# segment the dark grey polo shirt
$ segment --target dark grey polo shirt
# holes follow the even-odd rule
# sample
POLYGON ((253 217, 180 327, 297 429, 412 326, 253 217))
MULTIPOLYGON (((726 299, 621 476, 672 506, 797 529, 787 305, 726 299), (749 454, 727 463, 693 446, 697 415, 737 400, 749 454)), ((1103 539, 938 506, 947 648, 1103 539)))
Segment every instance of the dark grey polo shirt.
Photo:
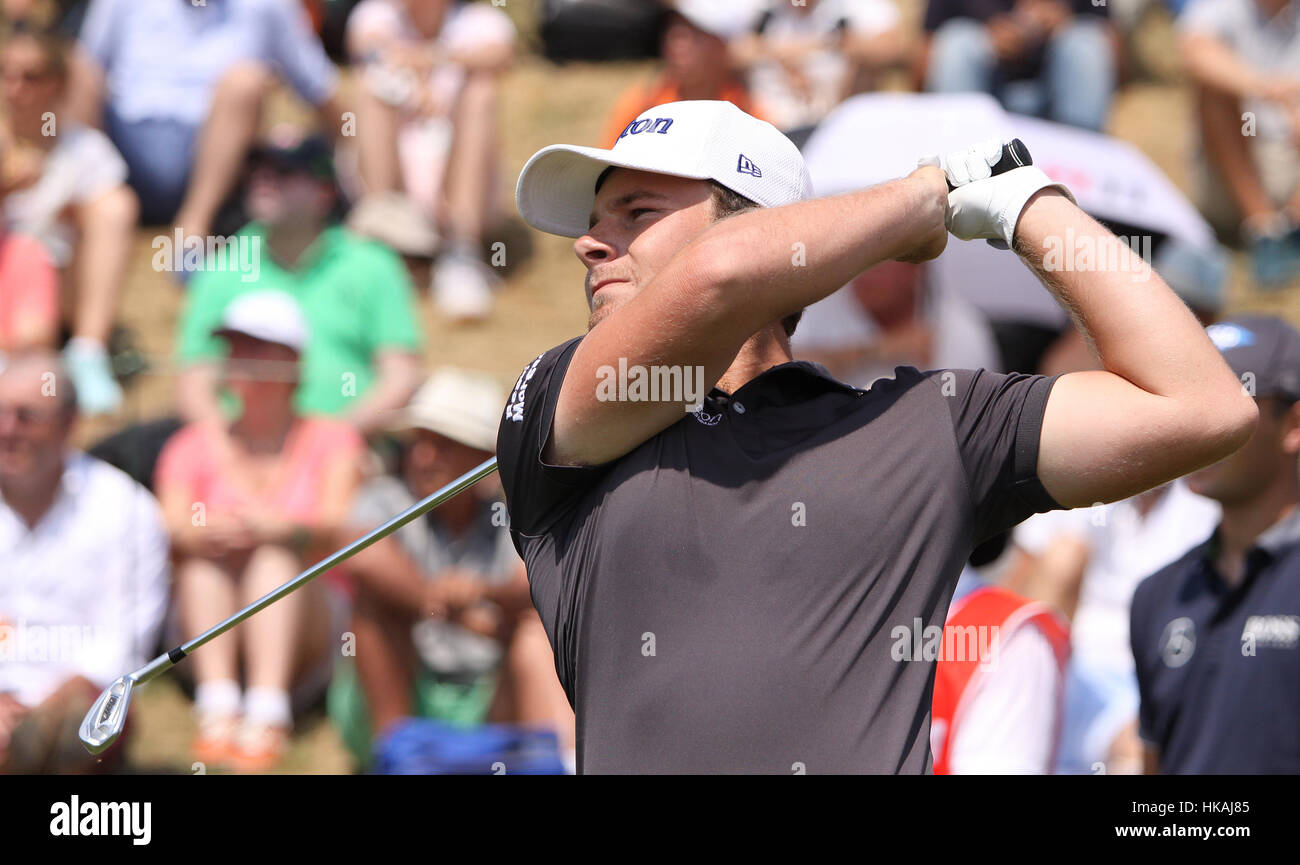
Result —
POLYGON ((554 648, 558 674, 576 713, 580 772, 927 772, 930 768, 929 734, 933 660, 910 655, 914 630, 941 627, 961 568, 974 545, 1035 513, 1058 507, 1036 477, 1039 432, 1052 378, 961 370, 920 371, 905 366, 864 392, 834 380, 818 365, 795 360, 769 369, 730 395, 714 387, 698 413, 688 415, 621 458, 599 467, 556 467, 541 460, 562 381, 579 337, 543 354, 524 370, 511 396, 499 431, 498 452, 514 542, 528 567, 532 596, 554 648))
POLYGON ((1139 716, 1141 738, 1158 748, 1161 773, 1300 773, 1300 507, 1258 537, 1247 553, 1242 582, 1230 587, 1217 571, 1219 532, 1140 584, 1133 598, 1130 633, 1141 700, 1139 716))

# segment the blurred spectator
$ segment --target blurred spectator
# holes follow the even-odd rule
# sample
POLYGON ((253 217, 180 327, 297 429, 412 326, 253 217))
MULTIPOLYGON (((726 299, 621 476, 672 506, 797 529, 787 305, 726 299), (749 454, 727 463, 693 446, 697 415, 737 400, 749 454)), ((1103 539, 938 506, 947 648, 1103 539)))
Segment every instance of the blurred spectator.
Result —
POLYGON ((1130 603, 1136 586, 1147 576, 1175 560, 1204 539, 1220 518, 1218 504, 1190 492, 1180 479, 1118 503, 1032 516, 1013 531, 1014 549, 1006 578, 1008 587, 1052 606, 1071 620, 1071 655, 1065 693, 1064 729, 1056 771, 1068 774, 1092 774, 1102 764, 1106 774, 1140 774, 1143 754, 1136 730, 1138 694, 1128 633, 1130 603))
POLYGON ((892 261, 879 264, 856 277, 848 286, 807 308, 791 341, 796 356, 823 364, 836 378, 863 389, 880 377, 892 377, 896 365, 909 365, 924 369, 950 368, 998 370, 1000 366, 997 345, 987 319, 957 292, 931 279, 926 265, 892 261))
POLYGON ((489 313, 498 279, 483 258, 484 233, 499 219, 499 136, 496 117, 500 78, 513 59, 515 30, 506 13, 488 4, 443 0, 363 0, 349 18, 347 33, 348 56, 366 69, 358 110, 357 137, 361 176, 367 193, 374 195, 404 191, 434 223, 442 240, 432 276, 433 300, 444 315, 457 320, 482 319, 489 313))
MULTIPOLYGON (((531 603, 526 572, 506 530, 504 502, 483 482, 357 555, 346 567, 357 587, 352 628, 357 636, 356 668, 360 687, 342 680, 332 695, 333 715, 356 753, 365 755, 372 733, 380 737, 398 721, 413 714, 464 725, 490 721, 552 726, 570 757, 574 748, 573 715, 555 673, 553 656, 542 624, 531 603)), ((400 471, 369 481, 357 498, 349 538, 369 531, 493 456, 499 416, 506 394, 490 377, 445 367, 434 374, 391 425, 403 437, 400 471)))
POLYGON ((1060 618, 1045 606, 984 582, 975 570, 968 566, 959 579, 945 624, 942 653, 936 668, 931 729, 934 774, 1051 774, 1058 742, 1065 662, 1069 652, 1069 633, 1060 618))
POLYGON ((102 764, 85 752, 76 737, 77 726, 103 688, 124 672, 141 666, 152 654, 166 605, 168 586, 167 541, 158 507, 148 492, 114 468, 69 447, 76 416, 75 388, 56 354, 44 351, 16 355, 0 371, 0 575, 0 770, 75 772, 111 768, 120 757, 120 742, 102 764))
POLYGON ((1140 693, 1140 733, 1147 746, 1147 770, 1163 773, 1300 773, 1300 602, 1300 480, 1297 476, 1300 432, 1300 333, 1279 318, 1241 315, 1207 329, 1231 367, 1253 391, 1259 407, 1259 423, 1250 440, 1232 456, 1187 476, 1188 488, 1221 504, 1223 517, 1208 539, 1141 583, 1134 594, 1131 617, 1131 641, 1140 693))
POLYGON ((384 413, 404 405, 419 383, 417 353, 420 347, 418 312, 405 268, 400 258, 377 242, 360 238, 343 227, 329 223, 337 198, 328 146, 322 138, 284 139, 255 153, 245 206, 254 221, 233 237, 233 252, 194 275, 179 325, 177 344, 182 369, 178 386, 178 409, 190 421, 218 421, 225 416, 217 385, 217 366, 223 347, 212 335, 232 301, 248 292, 270 289, 283 290, 298 299, 315 336, 302 357, 302 383, 295 402, 299 412, 340 417, 366 433, 380 428, 384 413))
POLYGON ((129 182, 139 195, 144 222, 151 224, 174 222, 190 234, 205 237, 235 183, 257 133, 266 99, 278 77, 286 80, 303 99, 320 109, 322 127, 338 132, 341 113, 336 103, 338 74, 325 54, 301 4, 282 0, 195 3, 166 0, 91 0, 80 34, 69 95, 70 110, 83 124, 104 127, 129 166, 129 182))
POLYGON ((137 198, 126 184, 127 165, 101 132, 55 116, 67 86, 67 50, 61 39, 20 29, 6 38, 0 56, 3 90, 0 100, 4 118, 0 136, 14 155, 15 168, 5 172, 8 192, 4 198, 3 219, 7 226, 41 239, 51 259, 71 285, 73 335, 65 351, 66 362, 75 379, 83 413, 113 412, 120 404, 123 394, 113 375, 107 346, 130 252, 138 210, 137 198))
POLYGON ((879 71, 904 61, 899 12, 892 0, 808 0, 797 5, 786 0, 768 0, 756 32, 736 41, 733 50, 738 63, 747 70, 752 95, 762 115, 801 144, 812 127, 849 95, 876 88, 879 71))
POLYGON ((1199 207, 1219 233, 1242 238, 1250 250, 1255 281, 1265 289, 1281 287, 1300 272, 1300 122, 1300 31, 1295 24, 1297 5, 1290 0, 1194 0, 1179 20, 1181 54, 1195 88, 1201 146, 1195 169, 1199 207))
POLYGON ((1104 129, 1116 83, 1116 52, 1106 6, 1094 4, 1093 0, 929 0, 923 25, 927 35, 925 81, 927 90, 943 92, 978 91, 994 94, 1009 111, 1038 116, 1094 130, 1104 129))
MULTIPOLYGON (((0 222, 0 365, 6 355, 27 348, 52 348, 57 341, 59 320, 57 275, 42 245, 36 239, 9 231, 0 222)), ((1 144, 0 161, 8 164, 1 144)))
MULTIPOLYGON (((294 577, 307 565, 333 550, 337 532, 346 517, 359 479, 363 442, 352 427, 336 421, 299 415, 293 407, 299 357, 310 339, 306 321, 292 296, 276 290, 245 294, 227 308, 217 334, 228 342, 226 385, 242 400, 242 414, 219 435, 209 423, 188 424, 167 442, 159 461, 155 485, 171 537, 176 564, 177 609, 184 640, 192 637, 294 577)), ((262 611, 235 631, 214 640, 193 658, 199 731, 195 746, 196 760, 256 771, 273 767, 286 747, 292 719, 291 689, 320 696, 327 684, 342 623, 325 582, 314 581, 262 611), (241 667, 247 689, 240 688, 241 667)))
POLYGON ((724 100, 761 119, 767 119, 752 103, 748 90, 737 74, 728 46, 730 41, 749 32, 757 20, 758 8, 750 2, 720 4, 709 0, 679 0, 665 15, 661 39, 662 68, 651 82, 634 84, 622 93, 611 110, 600 143, 602 147, 610 146, 635 119, 652 107, 681 100, 724 100))

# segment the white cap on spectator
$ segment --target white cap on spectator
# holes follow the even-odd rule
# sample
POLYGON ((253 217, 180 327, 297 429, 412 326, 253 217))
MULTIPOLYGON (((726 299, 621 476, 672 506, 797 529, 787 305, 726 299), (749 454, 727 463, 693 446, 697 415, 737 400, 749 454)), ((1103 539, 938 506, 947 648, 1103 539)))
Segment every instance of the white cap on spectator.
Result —
POLYGON ((763 7, 754 0, 675 0, 670 7, 695 27, 724 40, 730 40, 754 29, 763 7))
POLYGON ((298 301, 290 294, 277 290, 256 290, 242 294, 230 302, 223 315, 221 327, 214 331, 215 335, 238 333, 264 341, 284 345, 301 353, 307 342, 308 326, 298 301))
POLYGON ((497 433, 506 398, 504 390, 495 379, 488 375, 452 367, 441 367, 435 371, 417 392, 406 407, 395 412, 387 428, 394 432, 416 429, 425 429, 445 436, 464 445, 484 451, 495 452, 497 433))
POLYGON ((792 141, 772 125, 749 115, 728 101, 680 101, 649 108, 624 130, 610 150, 574 145, 552 145, 536 152, 521 171, 516 192, 517 206, 524 220, 541 231, 578 238, 587 232, 598 178, 610 165, 689 178, 713 180, 764 207, 780 206, 809 198, 813 192, 810 175, 802 156, 792 141))

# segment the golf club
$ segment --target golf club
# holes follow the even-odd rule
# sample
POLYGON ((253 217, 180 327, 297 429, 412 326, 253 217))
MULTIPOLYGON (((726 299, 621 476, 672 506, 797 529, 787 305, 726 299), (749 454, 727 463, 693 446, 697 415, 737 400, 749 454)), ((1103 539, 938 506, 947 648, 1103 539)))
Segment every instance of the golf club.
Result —
POLYGON ((124 726, 133 689, 170 669, 190 653, 354 555, 469 488, 498 469, 497 457, 492 457, 360 538, 340 549, 264 596, 198 636, 155 658, 140 669, 119 678, 107 687, 85 716, 79 730, 79 738, 91 754, 100 754, 117 739, 124 726))

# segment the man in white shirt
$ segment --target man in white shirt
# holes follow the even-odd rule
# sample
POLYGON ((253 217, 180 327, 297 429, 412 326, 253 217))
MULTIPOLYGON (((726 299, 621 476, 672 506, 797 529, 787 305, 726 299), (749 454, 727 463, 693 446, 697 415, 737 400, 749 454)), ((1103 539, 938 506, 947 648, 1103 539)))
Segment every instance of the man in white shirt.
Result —
POLYGON ((1219 522, 1219 505, 1190 491, 1180 479, 1145 493, 1107 505, 1035 515, 1016 527, 1013 538, 1020 559, 1011 565, 1013 588, 1052 605, 1071 618, 1071 657, 1067 676, 1064 726, 1057 770, 1066 773, 1120 773, 1140 771, 1140 763, 1125 766, 1125 755, 1135 757, 1138 692, 1129 640, 1129 612, 1136 585, 1205 539, 1219 522))
POLYGON ((123 672, 138 667, 151 655, 166 605, 168 586, 167 543, 157 505, 149 493, 120 471, 67 446, 76 418, 76 391, 56 355, 42 352, 13 357, 0 372, 0 771, 72 771, 111 767, 121 752, 98 763, 88 759, 74 732, 86 710, 104 687, 123 672))

